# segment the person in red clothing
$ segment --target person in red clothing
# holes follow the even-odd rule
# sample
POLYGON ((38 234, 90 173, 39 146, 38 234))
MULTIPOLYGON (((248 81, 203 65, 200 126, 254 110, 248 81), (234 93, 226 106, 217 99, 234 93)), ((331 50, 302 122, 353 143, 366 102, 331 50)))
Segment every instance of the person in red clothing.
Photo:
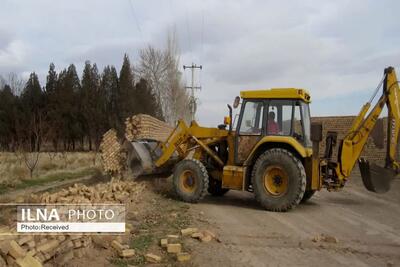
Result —
POLYGON ((277 122, 275 122, 275 113, 271 111, 271 112, 268 113, 268 119, 267 130, 267 134, 269 134, 274 135, 279 134, 280 128, 279 130, 279 126, 277 122))

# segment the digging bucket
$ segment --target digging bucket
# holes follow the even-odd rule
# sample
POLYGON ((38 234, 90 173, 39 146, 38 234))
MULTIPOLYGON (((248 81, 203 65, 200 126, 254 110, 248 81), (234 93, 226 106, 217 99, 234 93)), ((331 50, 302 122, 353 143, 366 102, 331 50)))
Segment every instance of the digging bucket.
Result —
POLYGON ((123 145, 124 150, 126 154, 126 170, 132 178, 134 178, 145 175, 162 174, 169 174, 171 171, 171 165, 173 161, 169 162, 162 167, 156 167, 155 162, 160 156, 162 152, 158 145, 157 141, 140 140, 142 141, 133 141, 135 142, 126 141, 123 145))
POLYGON ((366 159, 360 158, 358 162, 363 183, 367 190, 377 193, 384 193, 390 190, 391 183, 396 175, 395 171, 391 169, 379 166, 373 163, 369 163, 366 159))

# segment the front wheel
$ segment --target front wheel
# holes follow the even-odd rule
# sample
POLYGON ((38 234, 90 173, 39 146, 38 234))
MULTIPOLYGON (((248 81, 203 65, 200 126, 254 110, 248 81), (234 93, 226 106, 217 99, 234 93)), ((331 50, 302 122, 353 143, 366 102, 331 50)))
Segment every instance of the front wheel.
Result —
POLYGON ((207 194, 208 184, 209 177, 206 169, 204 165, 199 161, 195 159, 185 159, 178 163, 175 168, 173 175, 173 183, 175 192, 180 199, 186 202, 196 203, 200 200, 207 194))
POLYGON ((257 201, 266 209, 270 211, 287 211, 297 206, 302 199, 306 188, 306 176, 304 167, 300 160, 295 157, 292 153, 285 149, 275 148, 263 153, 257 160, 254 166, 252 176, 252 183, 257 201))

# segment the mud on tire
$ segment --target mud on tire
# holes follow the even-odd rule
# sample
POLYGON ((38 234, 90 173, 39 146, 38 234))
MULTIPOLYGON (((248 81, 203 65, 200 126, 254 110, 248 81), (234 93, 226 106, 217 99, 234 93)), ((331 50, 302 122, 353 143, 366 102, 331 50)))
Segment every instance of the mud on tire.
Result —
MULTIPOLYGON (((264 208, 270 211, 287 211, 297 206, 303 198, 306 187, 306 176, 304 167, 299 159, 296 158, 292 153, 285 149, 275 148, 264 152, 257 160, 254 166, 252 174, 252 184, 254 189, 254 193, 257 200, 264 208), (271 186, 265 182, 267 175, 271 169, 275 168, 282 171, 287 181, 282 184, 286 184, 285 190, 283 190, 277 194, 269 189, 271 186)), ((271 178, 275 184, 275 180, 279 180, 279 176, 273 173, 271 178)), ((280 185, 277 181, 276 184, 280 185)))
POLYGON ((209 182, 209 178, 208 173, 204 165, 199 161, 195 159, 184 159, 176 165, 173 175, 173 187, 176 194, 180 199, 186 202, 196 203, 204 197, 207 193, 208 186, 209 182))

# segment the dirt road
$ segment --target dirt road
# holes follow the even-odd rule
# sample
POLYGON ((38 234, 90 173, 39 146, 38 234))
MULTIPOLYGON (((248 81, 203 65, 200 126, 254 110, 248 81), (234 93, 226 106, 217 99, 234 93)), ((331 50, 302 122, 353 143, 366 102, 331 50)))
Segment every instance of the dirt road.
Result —
POLYGON ((219 198, 207 197, 202 203, 193 206, 195 212, 202 214, 209 227, 219 234, 223 243, 214 243, 204 244, 195 252, 194 259, 195 265, 204 266, 400 266, 400 180, 395 181, 392 189, 389 193, 382 195, 373 194, 365 190, 362 185, 359 177, 355 177, 348 185, 344 191, 337 193, 330 193, 326 191, 319 192, 308 202, 287 213, 275 213, 261 210, 251 194, 240 192, 228 192, 226 196, 219 198), (338 242, 313 241, 312 239, 321 234, 337 237, 338 242))

